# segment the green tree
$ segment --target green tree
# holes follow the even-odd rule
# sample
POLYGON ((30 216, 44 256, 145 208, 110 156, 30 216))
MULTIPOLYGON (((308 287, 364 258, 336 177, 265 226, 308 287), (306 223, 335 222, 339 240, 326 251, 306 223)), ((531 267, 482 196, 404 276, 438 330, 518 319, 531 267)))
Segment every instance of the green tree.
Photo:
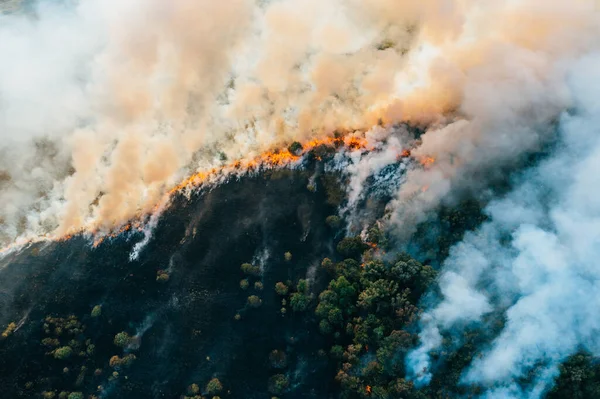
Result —
POLYGON ((131 341, 131 337, 125 332, 124 331, 115 335, 114 339, 113 341, 116 346, 123 348, 129 345, 131 341))
POLYGON ((53 352, 54 357, 57 359, 63 360, 69 358, 73 353, 73 352, 72 348, 68 346, 64 346, 57 349, 53 352))
POLYGON ((290 305, 295 312, 300 312, 304 311, 308 308, 309 302, 309 298, 303 293, 298 292, 293 294, 292 294, 290 298, 290 305))
POLYGON ((241 269, 243 273, 249 275, 258 276, 262 273, 259 266, 255 266, 249 263, 244 263, 241 265, 241 269))
POLYGON ((208 383, 206 387, 206 392, 210 395, 216 395, 220 393, 223 389, 223 387, 219 379, 215 378, 212 378, 208 383))
POLYGON ((359 236, 354 237, 348 237, 344 238, 338 243, 337 248, 338 252, 345 257, 352 258, 356 258, 360 256, 364 250, 365 250, 369 247, 365 244, 364 244, 359 236))
POLYGON ((269 379, 268 388, 269 392, 273 394, 278 395, 283 394, 287 389, 289 385, 289 380, 284 374, 278 374, 273 376, 269 379))
POLYGON ((287 295, 287 294, 289 290, 287 286, 282 282, 277 282, 275 286, 275 290, 278 295, 283 296, 287 295))
POLYGON ((91 317, 96 318, 100 316, 102 312, 102 306, 100 305, 95 305, 91 312, 91 317))
POLYGON ((286 367, 287 367, 287 356, 285 352, 280 350, 274 350, 270 353, 269 358, 272 368, 282 369, 286 367))
POLYGON ((242 279, 239 284, 241 289, 243 290, 247 290, 249 286, 249 280, 247 279, 242 279))
POLYGON ((297 156, 301 154, 303 149, 303 148, 302 144, 296 141, 295 141, 288 147, 288 151, 292 154, 296 155, 297 156))
POLYGON ((332 229, 336 230, 337 229, 341 226, 341 219, 339 216, 335 215, 329 215, 325 220, 326 224, 332 229))
POLYGON ((257 308, 261 306, 262 305, 262 301, 261 298, 255 295, 252 295, 247 298, 247 305, 253 308, 257 308))

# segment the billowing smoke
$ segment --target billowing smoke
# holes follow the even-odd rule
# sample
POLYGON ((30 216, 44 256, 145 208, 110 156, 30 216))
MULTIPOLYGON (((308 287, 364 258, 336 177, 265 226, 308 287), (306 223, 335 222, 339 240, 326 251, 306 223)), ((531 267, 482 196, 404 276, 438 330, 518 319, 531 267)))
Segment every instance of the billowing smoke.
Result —
POLYGON ((487 386, 489 396, 535 396, 548 388, 561 360, 581 347, 598 354, 598 326, 591 315, 598 310, 595 259, 598 208, 592 200, 599 142, 593 126, 599 110, 593 96, 600 77, 594 70, 600 50, 600 10, 597 0, 505 0, 483 2, 478 0, 256 0, 83 0, 58 3, 39 2, 35 11, 0 17, 0 242, 47 234, 58 236, 84 229, 112 229, 137 216, 150 213, 170 189, 191 173, 257 155, 273 147, 355 129, 366 131, 372 155, 357 151, 346 165, 350 177, 348 208, 360 200, 365 179, 397 161, 396 156, 408 146, 424 166, 404 169, 386 223, 400 239, 408 239, 419 223, 426 220, 440 204, 450 203, 465 193, 487 196, 490 221, 465 237, 446 260, 440 282, 441 299, 422 318, 421 346, 408 359, 416 381, 426 384, 435 368, 427 355, 441 346, 443 334, 480 324, 490 312, 506 312, 506 324, 498 337, 464 375, 464 382, 487 386), (496 200, 488 185, 530 155, 552 145, 550 157, 515 180, 513 192, 496 200), (427 128, 419 141, 398 132, 398 121, 427 128), (537 378, 530 387, 518 387, 515 381, 535 367, 537 378))
MULTIPOLYGON (((1 197, 2 241, 10 241, 21 235, 61 235, 83 229, 109 229, 152 209, 165 192, 192 172, 220 165, 223 161, 253 156, 274 145, 330 133, 339 128, 371 126, 372 108, 395 93, 395 75, 407 61, 405 55, 419 34, 421 21, 446 19, 429 11, 438 3, 399 6, 394 2, 300 1, 205 0, 199 1, 134 0, 120 1, 90 0, 75 2, 39 2, 34 12, 0 16, 0 131, 2 135, 1 197)), ((453 14, 459 11, 450 7, 445 13, 453 14)))
POLYGON ((475 231, 467 234, 462 242, 455 246, 445 263, 439 284, 442 300, 422 316, 421 346, 410 355, 408 363, 418 382, 427 383, 435 371, 435 365, 431 363, 429 353, 442 348, 442 336, 449 333, 456 337, 468 327, 487 328, 484 317, 492 312, 504 314, 506 321, 500 333, 487 347, 483 348, 461 378, 465 384, 476 384, 487 388, 486 397, 538 398, 551 386, 562 361, 579 350, 584 350, 600 356, 600 323, 596 316, 600 310, 600 269, 596 263, 600 253, 600 209, 595 192, 600 183, 600 105, 597 95, 600 85, 600 52, 572 63, 567 70, 567 84, 571 98, 571 111, 562 113, 558 129, 558 139, 551 155, 516 178, 513 190, 502 198, 492 201, 486 210, 490 220, 475 231), (526 386, 518 385, 529 375, 535 376, 526 386))

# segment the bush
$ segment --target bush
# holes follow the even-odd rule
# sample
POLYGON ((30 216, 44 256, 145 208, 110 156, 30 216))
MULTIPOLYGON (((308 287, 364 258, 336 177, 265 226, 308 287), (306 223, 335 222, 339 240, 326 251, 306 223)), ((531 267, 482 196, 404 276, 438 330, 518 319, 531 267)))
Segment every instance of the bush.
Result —
POLYGON ((275 286, 275 290, 277 294, 283 296, 287 295, 287 294, 289 290, 287 286, 282 282, 278 282, 275 286))
POLYGON ((91 312, 91 317, 95 318, 100 316, 101 314, 102 309, 101 305, 95 305, 91 312))
POLYGON ((331 228, 333 229, 337 229, 340 227, 341 223, 341 219, 339 216, 333 215, 329 215, 325 220, 326 224, 331 228))
POLYGON ((274 350, 270 353, 269 358, 272 367, 275 368, 281 369, 286 367, 287 365, 287 356, 285 352, 283 351, 278 350, 274 350))
POLYGON ((73 352, 72 348, 68 346, 64 346, 55 350, 53 354, 56 359, 63 360, 69 358, 73 353, 73 352))
POLYGON ((263 289, 264 288, 262 283, 260 282, 255 282, 254 286, 255 290, 262 291, 263 289))
POLYGON ((303 149, 303 147, 300 142, 295 141, 288 147, 288 151, 293 154, 297 156, 300 155, 303 149))
POLYGON ((210 395, 215 395, 221 392, 223 388, 222 384, 221 383, 218 378, 212 378, 208 383, 206 387, 206 392, 210 395))
POLYGON ((68 395, 68 399, 82 399, 84 398, 83 393, 79 392, 72 392, 68 395))
POLYGON ((156 281, 160 283, 164 283, 168 282, 170 278, 168 274, 166 273, 161 273, 157 275, 156 281))
POLYGON ((260 267, 247 263, 243 263, 241 266, 241 271, 245 274, 251 275, 258 276, 261 274, 260 267))
POLYGON ((121 332, 117 334, 116 334, 114 338, 114 344, 119 347, 123 348, 127 346, 131 341, 131 337, 125 332, 121 332))
POLYGON ((253 308, 257 308, 261 306, 262 305, 262 301, 259 297, 255 295, 252 295, 248 297, 247 302, 248 306, 252 307, 253 308))
POLYGON ((7 327, 3 332, 1 336, 3 337, 1 338, 6 338, 12 334, 16 329, 17 327, 16 323, 12 322, 10 323, 9 323, 7 327))
POLYGON ((319 329, 322 334, 327 335, 332 333, 333 331, 333 329, 331 325, 327 320, 324 319, 320 321, 319 325, 319 329))
POLYGON ((284 256, 285 261, 290 262, 292 260, 292 256, 291 252, 286 252, 285 251, 284 256))
POLYGON ((351 258, 355 258, 360 256, 364 250, 365 250, 369 247, 362 242, 361 238, 357 236, 358 237, 347 237, 343 239, 338 243, 337 248, 338 252, 345 257, 351 258))
POLYGON ((249 282, 248 279, 242 279, 239 284, 241 289, 243 290, 247 290, 249 286, 249 282))
POLYGON ((298 292, 291 295, 290 300, 290 305, 294 311, 298 312, 305 311, 307 308, 309 303, 309 299, 305 294, 301 293, 298 292))
POLYGON ((300 279, 298 282, 297 287, 297 291, 302 293, 306 293, 308 288, 308 285, 307 280, 303 279, 300 279))
POLYGON ((269 392, 273 394, 281 394, 285 392, 289 385, 289 380, 284 374, 278 374, 273 376, 269 379, 268 388, 269 392))
POLYGON ((194 383, 189 386, 187 391, 189 395, 197 395, 200 391, 200 389, 198 385, 194 383))

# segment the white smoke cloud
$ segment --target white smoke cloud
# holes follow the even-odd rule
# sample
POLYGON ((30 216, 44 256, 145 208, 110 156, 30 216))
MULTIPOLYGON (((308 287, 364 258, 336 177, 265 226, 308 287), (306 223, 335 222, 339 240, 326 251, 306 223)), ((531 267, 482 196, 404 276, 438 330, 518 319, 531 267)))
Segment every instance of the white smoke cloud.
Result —
MULTIPOLYGON (((192 172, 220 165, 223 158, 236 159, 251 157, 275 145, 326 134, 338 128, 372 126, 372 106, 394 94, 395 73, 406 63, 404 55, 420 30, 407 27, 439 17, 434 0, 425 5, 398 5, 395 1, 381 0, 368 5, 361 2, 301 0, 270 1, 234 0, 225 3, 215 0, 143 0, 87 0, 62 3, 40 2, 35 14, 0 15, 0 152, 0 200, 5 205, 0 211, 0 241, 7 243, 19 236, 62 235, 82 230, 112 229, 139 215, 148 214, 168 190, 192 172), (32 141, 49 141, 53 150, 42 149, 36 153, 32 141)), ((447 15, 458 14, 453 8, 447 15)))
POLYGON ((463 375, 462 381, 467 384, 476 384, 488 388, 484 397, 538 398, 551 387, 560 363, 579 350, 586 350, 600 357, 600 323, 596 316, 600 310, 600 269, 597 264, 600 253, 600 206, 597 199, 600 182, 600 105, 597 95, 600 85, 600 53, 573 62, 569 67, 566 81, 572 101, 573 112, 561 115, 559 126, 559 138, 550 156, 518 178, 512 191, 503 198, 494 201, 485 209, 491 219, 454 247, 444 265, 439 284, 442 297, 440 302, 422 317, 421 346, 409 355, 408 364, 418 382, 427 383, 433 371, 428 353, 441 347, 441 333, 459 331, 470 323, 480 322, 486 313, 505 310, 506 324, 488 348, 484 348, 463 375), (535 369, 531 386, 520 386, 517 380, 535 369))

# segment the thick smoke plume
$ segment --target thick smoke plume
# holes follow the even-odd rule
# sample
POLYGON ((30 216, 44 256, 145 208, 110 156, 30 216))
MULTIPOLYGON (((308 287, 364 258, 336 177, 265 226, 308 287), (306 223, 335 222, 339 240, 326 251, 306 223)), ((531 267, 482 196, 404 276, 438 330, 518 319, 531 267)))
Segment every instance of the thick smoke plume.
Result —
POLYGON ((453 176, 508 161, 540 144, 541 128, 566 104, 560 76, 560 60, 580 54, 594 46, 597 31, 595 2, 508 1, 483 4, 473 1, 323 1, 180 0, 120 1, 88 0, 58 5, 41 1, 35 12, 0 17, 0 129, 3 138, 0 183, 2 239, 6 243, 20 236, 61 235, 78 231, 116 228, 130 218, 149 213, 163 195, 189 173, 213 167, 229 160, 251 157, 277 145, 329 134, 336 130, 367 129, 380 121, 387 124, 403 121, 433 126, 417 154, 436 153, 436 172, 416 173, 399 197, 400 223, 414 223, 449 191, 453 176), (404 210, 406 193, 425 182, 432 187, 417 205, 404 210), (502 122, 511 117, 514 125, 502 122))
POLYGON ((436 2, 424 6, 381 1, 368 5, 358 2, 334 1, 198 1, 134 0, 120 1, 90 0, 59 5, 42 2, 34 13, 0 16, 0 131, 3 137, 1 166, 2 238, 5 243, 21 235, 64 234, 84 229, 112 229, 132 217, 149 212, 166 191, 191 172, 218 165, 226 160, 251 157, 273 146, 300 139, 331 134, 335 129, 370 126, 372 107, 395 93, 395 75, 408 63, 404 54, 417 38, 421 21, 443 17, 429 11, 436 2))
POLYGON ((520 176, 509 194, 490 203, 486 210, 490 220, 454 247, 445 263, 440 282, 442 301, 422 317, 421 346, 410 355, 409 364, 418 382, 428 382, 434 369, 427 354, 442 347, 442 335, 451 331, 454 335, 471 325, 486 329, 483 318, 491 312, 505 312, 506 321, 500 333, 463 374, 462 382, 488 387, 487 397, 537 398, 548 389, 557 375, 560 362, 581 349, 600 356, 600 323, 596 316, 600 310, 599 292, 600 271, 598 267, 600 227, 600 209, 595 192, 599 184, 600 156, 600 105, 597 95, 600 85, 600 53, 573 63, 568 69, 568 86, 571 97, 572 110, 562 114, 558 128, 559 136, 552 155, 520 176), (535 376, 530 385, 523 387, 517 383, 530 373, 535 376))

